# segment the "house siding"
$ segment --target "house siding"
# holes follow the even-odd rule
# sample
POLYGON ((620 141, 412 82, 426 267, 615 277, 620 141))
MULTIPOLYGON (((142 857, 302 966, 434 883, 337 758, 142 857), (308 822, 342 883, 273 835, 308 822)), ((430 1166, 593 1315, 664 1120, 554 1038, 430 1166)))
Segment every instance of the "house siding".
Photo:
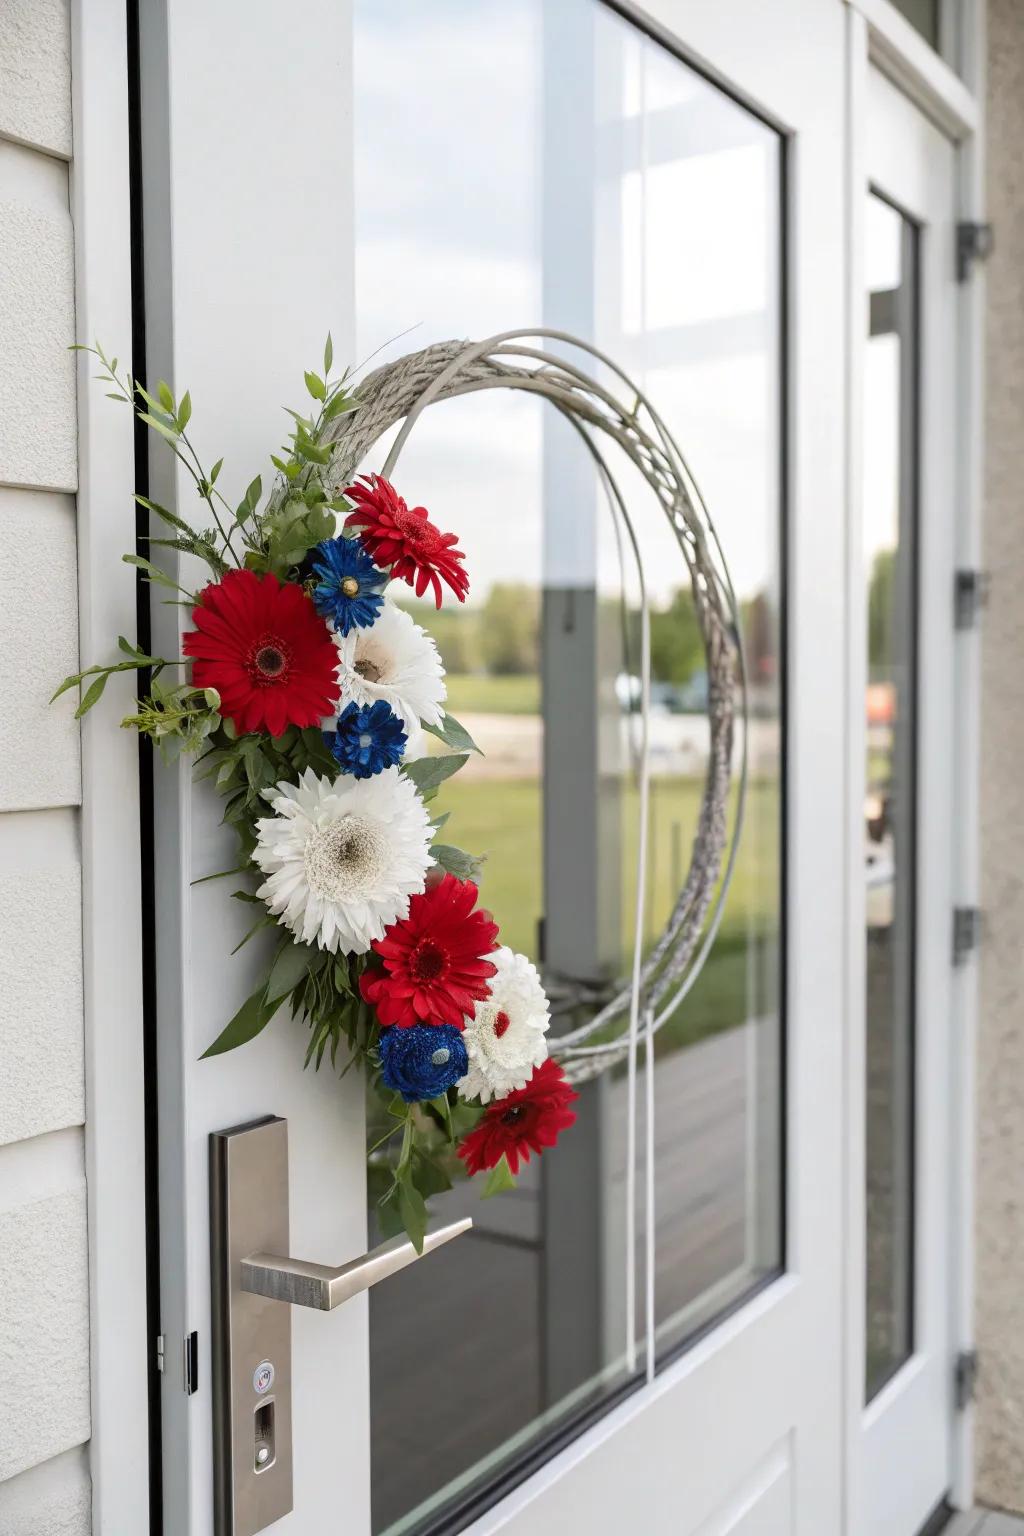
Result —
POLYGON ((987 265, 985 564, 993 577, 983 633, 983 713, 981 763, 982 899, 985 923, 981 965, 978 1052, 976 1334, 980 1365, 976 1420, 977 1489, 981 1502, 1024 1512, 1024 1329, 1021 1325, 1021 1296, 1024 1289, 1024 944, 1024 654, 1024 516, 1021 509, 1024 480, 1024 30, 1019 0, 988 0, 988 215, 995 227, 997 246, 987 265))
POLYGON ((0 535, 5 553, 0 569, 0 1056, 0 1373, 12 1410, 0 1416, 0 1528, 6 1536, 82 1536, 91 1530, 87 1443, 90 1432, 88 1255, 84 1136, 83 1002, 80 832, 81 766, 73 697, 48 706, 55 682, 78 665, 75 370, 68 347, 75 340, 73 231, 69 207, 71 136, 70 30, 68 0, 0 0, 0 535))

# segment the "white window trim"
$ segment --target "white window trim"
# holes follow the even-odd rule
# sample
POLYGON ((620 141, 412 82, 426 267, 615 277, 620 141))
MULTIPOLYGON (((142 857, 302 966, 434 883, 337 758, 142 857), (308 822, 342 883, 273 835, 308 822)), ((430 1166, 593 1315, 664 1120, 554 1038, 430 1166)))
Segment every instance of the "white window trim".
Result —
MULTIPOLYGON (((956 1093, 953 1128, 956 1139, 953 1226, 959 1245, 953 1257, 953 1339, 957 1350, 972 1349, 975 1336, 975 1214, 976 1086, 978 962, 973 957, 954 974, 952 1022, 957 1057, 954 1074, 956 1093)), ((961 569, 981 569, 984 484, 984 348, 985 288, 984 263, 976 264, 970 280, 961 286, 958 317, 959 409, 959 492, 961 512, 957 524, 957 564, 961 569)), ((976 631, 960 635, 957 651, 956 699, 962 725, 954 742, 958 822, 953 867, 960 905, 980 906, 980 795, 981 635, 976 631)), ((959 140, 959 219, 985 221, 986 30, 987 0, 963 0, 958 12, 961 65, 975 103, 975 128, 959 140)), ((953 1440, 953 1503, 961 1509, 974 1504, 974 1409, 970 1404, 958 1416, 953 1440)))
MULTIPOLYGON (((867 28, 868 54, 871 61, 954 140, 961 141, 978 132, 981 108, 975 93, 929 45, 889 0, 846 0, 863 18, 867 28)), ((967 36, 971 26, 971 13, 979 9, 977 0, 963 0, 963 36, 967 36)))
MULTIPOLYGON (((135 673, 113 677, 99 708, 82 722, 82 863, 87 1192, 90 1294, 92 1522, 94 1531, 143 1533, 149 1531, 149 1480, 143 1035, 138 745, 134 734, 112 728, 135 696, 135 673)), ((132 329, 127 50, 125 7, 121 0, 95 0, 72 8, 71 44, 74 151, 70 174, 76 269, 76 335, 85 342, 98 338, 129 364, 132 329)), ((135 637, 135 575, 119 558, 134 542, 133 498, 135 479, 132 413, 107 400, 95 381, 94 358, 78 353, 78 484, 77 517, 81 655, 86 663, 109 656, 117 634, 135 637)))
MULTIPOLYGON (((848 202, 847 528, 859 528, 863 277, 860 247, 863 236, 862 190, 865 185, 863 127, 868 66, 873 63, 956 143, 958 154, 958 219, 983 222, 985 187, 986 0, 961 0, 954 15, 962 79, 930 47, 889 0, 844 0, 849 8, 846 159, 848 202)), ((977 961, 973 958, 950 973, 954 1098, 951 1129, 955 1139, 952 1208, 951 1340, 954 1353, 974 1347, 974 1316, 977 961)), ((961 284, 958 319, 958 503, 956 554, 958 568, 981 568, 984 444, 984 267, 976 265, 970 281, 961 284)), ((954 881, 957 905, 978 906, 980 885, 979 840, 980 637, 967 632, 957 638, 955 700, 961 726, 954 740, 957 819, 954 853, 954 881)), ((853 1467, 862 1418, 863 1321, 847 1306, 846 1331, 847 1463, 853 1467)), ((953 1421, 950 1500, 956 1509, 970 1509, 974 1493, 974 1409, 970 1404, 953 1421)), ((846 1026, 849 1092, 862 1092, 864 1056, 850 1047, 858 1037, 858 1021, 851 1016, 846 1026)), ((862 832, 860 809, 850 805, 847 878, 860 869, 862 832)), ((847 1180, 847 1232, 864 1219, 862 1196, 847 1180)), ((863 1167, 851 1138, 858 1119, 848 1111, 847 1156, 863 1167)), ((858 1276, 847 1277, 851 1296, 862 1295, 858 1276)), ((858 595, 847 593, 852 613, 857 612, 858 595)), ((848 1478, 847 1519, 853 1506, 848 1478)), ((858 570, 857 560, 848 558, 848 571, 858 570)))

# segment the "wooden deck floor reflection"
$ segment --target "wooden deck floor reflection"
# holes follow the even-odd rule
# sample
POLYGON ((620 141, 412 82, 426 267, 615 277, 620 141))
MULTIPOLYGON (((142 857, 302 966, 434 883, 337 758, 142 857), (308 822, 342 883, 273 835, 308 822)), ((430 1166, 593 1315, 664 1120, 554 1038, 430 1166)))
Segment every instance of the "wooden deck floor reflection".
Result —
MULTIPOLYGON (((581 1403, 600 1395, 599 1377, 621 1382, 624 1343, 626 1082, 607 1081, 581 1106, 580 1135, 592 1134, 602 1168, 558 1194, 542 1188, 539 1164, 531 1164, 515 1192, 484 1203, 464 1185, 435 1202, 437 1220, 473 1214, 475 1230, 371 1292, 371 1356, 374 1532, 380 1532, 508 1443, 575 1390, 581 1403), (544 1230, 558 1233, 560 1266, 572 1268, 569 1285, 546 1274, 544 1230), (594 1318, 590 1328, 580 1327, 580 1315, 594 1318)), ((750 1072, 756 1026, 749 1024, 658 1060, 656 1082, 657 1221, 658 1225, 657 1300, 659 1322, 685 1310, 687 1328, 699 1323, 700 1298, 713 1291, 718 1310, 725 1276, 742 1286, 752 1233, 746 1189, 752 1154, 748 1108, 758 1078, 750 1072)))

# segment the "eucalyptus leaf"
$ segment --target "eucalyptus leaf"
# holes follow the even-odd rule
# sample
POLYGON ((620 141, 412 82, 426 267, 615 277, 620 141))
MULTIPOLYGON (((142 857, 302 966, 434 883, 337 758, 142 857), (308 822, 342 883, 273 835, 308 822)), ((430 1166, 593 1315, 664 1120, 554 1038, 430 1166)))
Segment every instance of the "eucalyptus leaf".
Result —
POLYGON ((254 1038, 265 1028, 280 1006, 280 999, 274 1003, 269 1003, 266 998, 266 987, 262 986, 246 1000, 221 1033, 202 1055, 201 1060, 221 1054, 241 1046, 254 1038))
POLYGON ((422 722, 424 729, 458 752, 471 752, 484 755, 469 733, 453 715, 446 713, 443 718, 441 726, 436 726, 427 722, 422 722))
POLYGON ((265 912, 258 917, 242 938, 230 952, 233 956, 257 933, 267 926, 275 925, 277 920, 272 914, 265 912))
POLYGON ((95 678, 87 690, 75 712, 75 719, 81 718, 99 700, 102 695, 110 673, 105 671, 95 678))
POLYGON ((468 754, 458 754, 419 758, 405 764, 402 771, 422 793, 434 789, 460 770, 468 760, 468 754))
POLYGON ((163 571, 149 560, 137 555, 123 554, 122 562, 133 565, 143 570, 151 582, 184 593, 186 597, 194 599, 194 595, 174 581, 163 571))
POLYGON ((490 1172, 481 1194, 481 1199, 488 1199, 499 1193, 515 1188, 517 1181, 510 1168, 506 1156, 503 1156, 490 1172))
POLYGON ((279 1002, 307 975, 316 952, 308 945, 288 941, 279 952, 272 967, 266 986, 266 997, 269 1002, 279 1002))
POLYGON ((329 421, 334 419, 339 415, 353 411, 359 408, 359 402, 350 396, 343 390, 339 390, 326 405, 324 412, 325 420, 329 421))
POLYGON ((65 692, 76 686, 80 685, 84 678, 101 672, 105 672, 112 669, 96 665, 77 674, 73 674, 65 678, 51 697, 49 701, 51 704, 65 692))
POLYGON ((139 413, 138 418, 176 447, 179 435, 173 421, 169 425, 148 413, 139 413))
POLYGON ((417 1253, 422 1255, 427 1222, 427 1211, 425 1201, 413 1182, 410 1171, 398 1181, 397 1201, 399 1213, 404 1227, 412 1241, 417 1253))
POLYGON ((160 504, 141 494, 136 494, 134 499, 141 506, 160 517, 164 521, 186 534, 194 536, 194 531, 186 521, 160 504))
POLYGON ((403 1218, 398 1202, 395 1197, 396 1191, 393 1189, 377 1203, 377 1221, 381 1237, 386 1240, 397 1235, 404 1230, 403 1218))
POLYGON ((461 880, 472 880, 478 882, 483 868, 484 858, 480 856, 475 856, 455 846, 443 844, 433 844, 431 850, 434 861, 447 872, 452 874, 461 880))
POLYGON ((416 1158, 415 1169, 415 1183, 418 1190, 425 1200, 451 1189, 453 1184, 442 1164, 420 1152, 416 1158))

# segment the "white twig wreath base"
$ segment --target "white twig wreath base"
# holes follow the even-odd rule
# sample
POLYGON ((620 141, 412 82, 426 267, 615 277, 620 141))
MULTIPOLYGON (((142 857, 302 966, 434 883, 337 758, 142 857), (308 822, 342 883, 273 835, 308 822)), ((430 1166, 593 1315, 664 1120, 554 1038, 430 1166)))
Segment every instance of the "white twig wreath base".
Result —
MULTIPOLYGON (((440 342, 379 367, 360 385, 358 412, 339 417, 327 437, 334 443, 329 473, 339 489, 348 484, 369 450, 397 422, 403 423, 381 472, 387 479, 420 415, 430 404, 486 390, 511 389, 532 393, 549 402, 572 424, 593 459, 611 511, 632 547, 640 579, 642 644, 640 782, 640 846, 632 980, 582 1022, 551 1041, 551 1051, 576 1083, 597 1075, 635 1050, 639 1018, 650 1015, 653 1032, 668 1022, 694 984, 712 945, 729 885, 742 826, 746 783, 746 677, 738 606, 719 539, 695 481, 674 438, 648 398, 611 359, 586 342, 563 331, 543 330, 500 333, 481 342, 440 342), (647 835, 650 662, 648 598, 636 528, 605 452, 615 443, 637 469, 664 512, 685 560, 706 655, 710 736, 708 761, 689 869, 665 927, 645 958, 642 953, 647 835), (536 343, 554 343, 583 353, 613 378, 607 387, 563 355, 536 343), (737 706, 743 719, 736 804, 729 835, 728 810, 737 706)), ((569 985, 566 1000, 584 1001, 569 985)))

